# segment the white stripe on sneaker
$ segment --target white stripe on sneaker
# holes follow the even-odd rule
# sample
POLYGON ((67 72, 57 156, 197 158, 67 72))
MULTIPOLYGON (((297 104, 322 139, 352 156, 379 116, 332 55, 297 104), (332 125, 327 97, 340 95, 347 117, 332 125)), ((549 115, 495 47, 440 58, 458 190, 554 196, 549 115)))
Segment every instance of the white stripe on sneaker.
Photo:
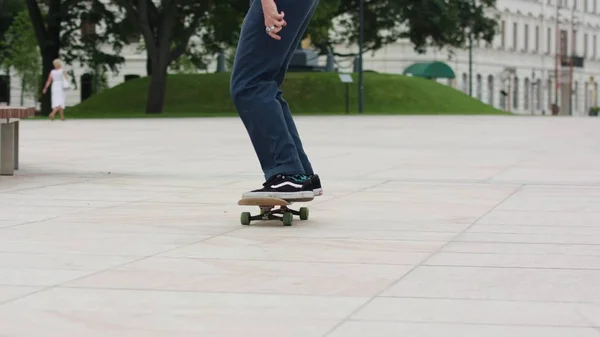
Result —
POLYGON ((269 186, 274 189, 276 189, 285 186, 291 186, 297 188, 301 188, 304 186, 301 184, 297 184, 292 182, 286 181, 276 185, 273 185, 269 186))

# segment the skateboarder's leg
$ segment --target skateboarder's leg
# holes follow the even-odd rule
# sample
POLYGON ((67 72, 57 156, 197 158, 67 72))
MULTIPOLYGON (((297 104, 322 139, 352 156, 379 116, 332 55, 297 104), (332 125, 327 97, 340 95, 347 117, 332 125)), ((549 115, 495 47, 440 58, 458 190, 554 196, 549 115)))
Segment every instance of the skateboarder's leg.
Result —
MULTIPOLYGON (((297 153, 306 175, 312 176, 313 184, 315 195, 319 195, 322 194, 322 189, 319 177, 314 175, 314 171, 302 144, 297 128, 293 119, 291 111, 288 104, 283 97, 283 91, 279 89, 277 95, 277 99, 281 105, 287 127, 296 147, 297 153)), ((305 19, 293 42, 292 46, 288 52, 284 63, 276 76, 276 80, 280 88, 283 83, 292 58, 300 42, 304 36, 314 13, 319 3, 315 2, 309 14, 305 19)))
POLYGON ((253 0, 243 23, 232 74, 231 87, 232 98, 238 112, 248 132, 266 178, 283 173, 289 174, 304 173, 293 139, 288 130, 280 102, 276 98, 279 87, 275 77, 283 65, 294 40, 306 17, 310 14, 315 0, 277 0, 278 11, 284 11, 287 24, 279 34, 282 40, 272 39, 265 31, 264 18, 260 0, 253 0))
MULTIPOLYGON (((254 0, 244 21, 232 73, 231 92, 235 106, 249 134, 267 181, 277 176, 286 175, 304 174, 304 168, 298 155, 294 140, 288 129, 281 104, 277 99, 279 88, 276 77, 286 60, 289 50, 294 47, 293 43, 305 20, 312 13, 312 9, 317 0, 277 0, 278 11, 284 11, 287 24, 279 34, 281 40, 275 40, 266 34, 261 4, 260 0, 254 0)), ((293 182, 286 182, 286 186, 291 186, 293 182)), ((296 181, 295 185, 299 185, 301 181, 296 181)), ((275 187, 281 184, 270 184, 275 187)))
POLYGON ((314 173, 312 166, 304 149, 296 126, 294 121, 288 104, 283 98, 283 92, 279 91, 277 96, 279 102, 280 102, 288 130, 294 142, 296 149, 298 157, 302 165, 305 174, 309 175, 313 175, 314 173))
POLYGON ((297 150, 298 156, 303 167, 305 174, 310 177, 313 188, 314 195, 318 196, 323 194, 323 190, 320 178, 319 176, 315 174, 311 163, 305 151, 290 110, 288 103, 284 100, 283 96, 283 92, 280 90, 277 97, 280 102, 285 118, 288 129, 291 135, 297 150))
POLYGON ((299 44, 307 29, 318 3, 315 2, 299 28, 297 31, 291 46, 287 52, 287 54, 281 67, 275 76, 275 80, 278 85, 278 89, 276 97, 282 108, 282 112, 289 132, 292 137, 299 158, 304 170, 305 174, 310 175, 314 174, 311 164, 303 148, 302 143, 288 104, 283 97, 283 92, 280 88, 284 80, 292 58, 299 44))

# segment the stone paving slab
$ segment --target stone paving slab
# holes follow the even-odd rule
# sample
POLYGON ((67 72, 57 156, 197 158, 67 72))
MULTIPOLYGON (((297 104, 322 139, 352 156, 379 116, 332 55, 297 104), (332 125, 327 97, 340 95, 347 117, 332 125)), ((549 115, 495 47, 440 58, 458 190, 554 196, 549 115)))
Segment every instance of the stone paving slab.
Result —
POLYGON ((310 202, 311 218, 286 228, 274 222, 240 226, 239 212, 256 209, 236 205, 241 194, 262 184, 262 174, 242 123, 236 118, 21 121, 21 167, 13 177, 0 177, 0 337, 153 337, 222 336, 361 337, 365 336, 456 337, 600 337, 600 118, 570 118, 458 116, 380 116, 300 117, 296 119, 308 153, 322 178, 325 195, 310 202))

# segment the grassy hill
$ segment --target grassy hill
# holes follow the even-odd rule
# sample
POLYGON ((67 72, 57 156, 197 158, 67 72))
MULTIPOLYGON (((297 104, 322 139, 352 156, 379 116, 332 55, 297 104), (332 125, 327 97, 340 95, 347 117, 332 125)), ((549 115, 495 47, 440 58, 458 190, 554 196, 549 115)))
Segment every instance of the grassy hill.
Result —
MULTIPOLYGON (((504 113, 457 90, 430 80, 390 74, 365 73, 365 113, 370 114, 500 114, 504 113)), ((229 95, 229 73, 194 75, 171 75, 168 80, 164 117, 232 115, 236 113, 229 95)), ((345 85, 341 83, 337 73, 289 73, 283 86, 284 96, 290 105, 294 114, 342 114, 346 112, 345 97, 345 85)), ((76 106, 67 109, 68 117, 143 117, 149 78, 141 78, 123 83, 92 97, 76 106)), ((357 83, 350 86, 351 113, 357 113, 357 83)), ((359 76, 354 73, 355 83, 359 76)))

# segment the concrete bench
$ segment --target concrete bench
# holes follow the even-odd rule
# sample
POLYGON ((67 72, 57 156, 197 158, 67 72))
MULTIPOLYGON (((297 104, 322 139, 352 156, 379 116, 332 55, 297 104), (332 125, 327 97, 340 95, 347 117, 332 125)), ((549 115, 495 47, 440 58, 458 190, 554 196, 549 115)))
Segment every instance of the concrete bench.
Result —
POLYGON ((35 116, 35 108, 20 107, 0 106, 0 175, 14 175, 14 170, 18 170, 19 166, 19 120, 23 118, 27 118, 35 116))

